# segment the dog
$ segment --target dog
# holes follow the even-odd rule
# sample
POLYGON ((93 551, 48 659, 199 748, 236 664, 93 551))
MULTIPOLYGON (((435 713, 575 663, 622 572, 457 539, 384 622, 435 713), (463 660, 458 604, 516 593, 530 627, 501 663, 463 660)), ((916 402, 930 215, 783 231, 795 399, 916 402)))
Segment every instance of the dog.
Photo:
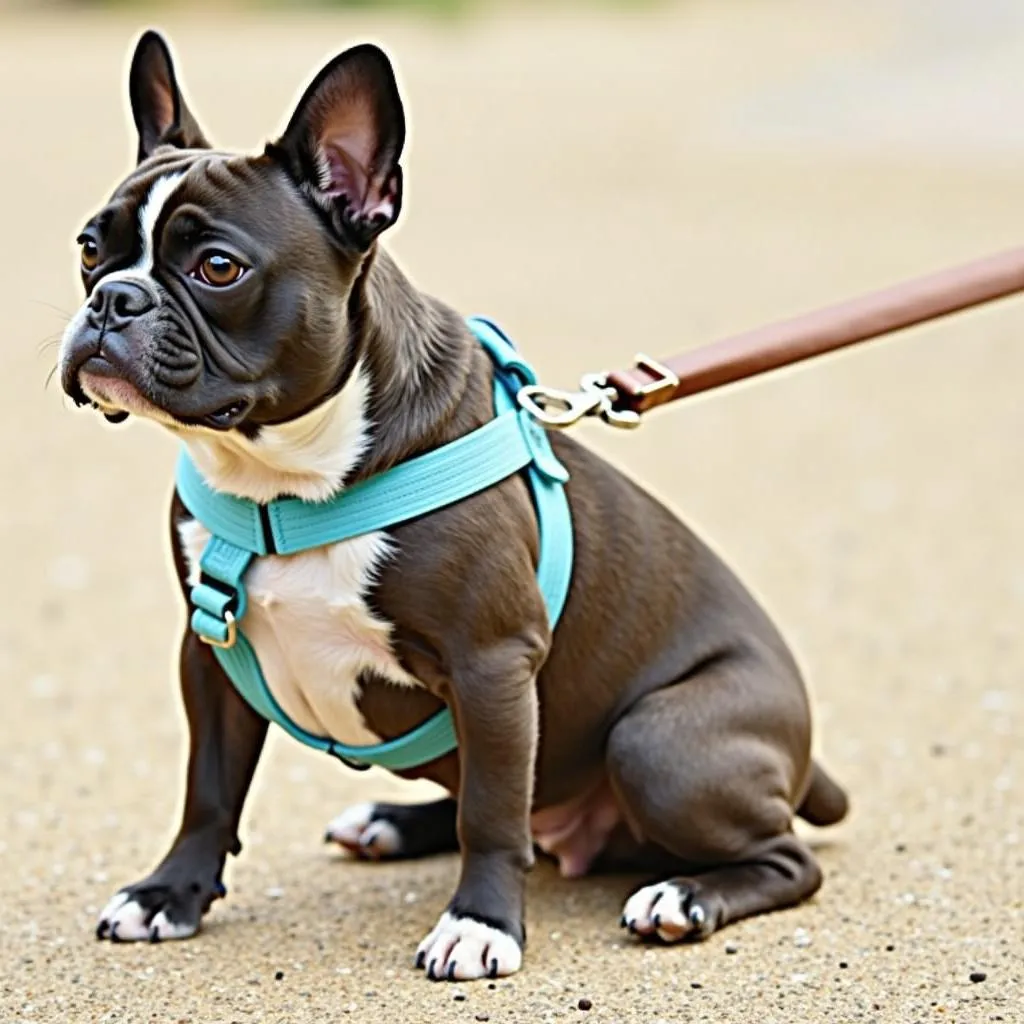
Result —
MULTIPOLYGON (((641 939, 700 940, 737 919, 797 904, 818 891, 823 877, 810 848, 792 830, 795 816, 824 827, 847 814, 847 795, 811 757, 811 714, 799 667, 770 619, 724 563, 665 506, 565 433, 551 432, 551 447, 570 476, 565 488, 575 529, 571 585, 562 618, 552 630, 537 582, 539 524, 522 474, 412 521, 301 553, 260 558, 248 572, 247 628, 277 702, 307 731, 346 743, 374 743, 401 735, 446 707, 457 722, 458 749, 402 776, 437 782, 450 796, 420 805, 361 804, 330 822, 327 837, 363 857, 395 860, 458 851, 462 869, 452 898, 416 952, 415 964, 437 980, 506 976, 521 968, 525 939, 525 880, 539 849, 569 878, 595 871, 644 872, 654 879, 627 899, 620 922, 641 939)), ((493 366, 460 314, 414 287, 378 241, 401 214, 405 115, 392 64, 376 45, 354 45, 328 63, 305 90, 282 135, 254 156, 221 151, 210 146, 186 102, 165 40, 149 31, 137 43, 129 74, 130 104, 138 137, 137 164, 78 236, 85 300, 63 335, 59 367, 65 394, 118 422, 130 415, 154 421, 177 436, 210 488, 263 504, 285 496, 316 503, 478 428, 493 417, 493 366)), ((182 939, 194 934, 222 887, 226 857, 240 853, 239 820, 268 725, 235 690, 209 647, 187 629, 180 650, 180 681, 190 738, 183 817, 168 853, 148 877, 119 891, 101 913, 97 935, 117 941, 182 939)), ((208 534, 176 494, 170 508, 170 541, 185 599, 208 534)))

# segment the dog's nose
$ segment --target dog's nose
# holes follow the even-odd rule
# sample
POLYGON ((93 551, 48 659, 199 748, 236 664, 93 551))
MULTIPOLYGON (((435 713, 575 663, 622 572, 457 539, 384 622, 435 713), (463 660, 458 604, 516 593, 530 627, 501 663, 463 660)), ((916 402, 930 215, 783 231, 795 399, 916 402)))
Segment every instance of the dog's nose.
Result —
POLYGON ((150 311, 156 304, 154 297, 149 290, 140 283, 127 280, 120 280, 100 284, 90 297, 89 306, 96 319, 101 323, 105 323, 108 330, 115 330, 124 326, 133 319, 150 311))

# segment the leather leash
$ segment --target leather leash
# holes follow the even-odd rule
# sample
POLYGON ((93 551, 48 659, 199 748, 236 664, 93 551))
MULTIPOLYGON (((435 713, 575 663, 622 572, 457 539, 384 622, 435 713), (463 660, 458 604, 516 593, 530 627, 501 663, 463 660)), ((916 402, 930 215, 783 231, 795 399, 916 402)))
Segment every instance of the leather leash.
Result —
POLYGON ((799 316, 729 337, 660 361, 640 353, 630 369, 584 375, 577 393, 535 385, 523 389, 518 396, 519 403, 547 427, 566 428, 586 416, 596 415, 611 425, 628 428, 639 425, 641 415, 660 405, 805 360, 1024 291, 1024 246, 905 282, 799 316))

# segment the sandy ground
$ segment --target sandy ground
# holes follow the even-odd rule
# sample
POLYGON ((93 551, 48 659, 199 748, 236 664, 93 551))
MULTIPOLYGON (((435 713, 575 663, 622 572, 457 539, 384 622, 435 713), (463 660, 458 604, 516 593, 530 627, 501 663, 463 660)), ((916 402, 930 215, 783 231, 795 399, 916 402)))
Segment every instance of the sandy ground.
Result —
MULTIPOLYGON (((528 962, 517 978, 455 990, 423 981, 410 958, 455 883, 455 858, 384 867, 353 865, 319 843, 324 823, 351 800, 417 793, 380 775, 355 776, 275 735, 244 819, 245 854, 228 867, 229 894, 194 941, 157 947, 100 945, 91 937, 97 907, 161 856, 179 810, 184 734, 170 663, 181 616, 169 581, 163 525, 174 447, 151 427, 112 428, 65 407, 57 387, 44 388, 55 338, 76 302, 72 242, 81 219, 125 168, 132 148, 123 101, 124 54, 140 24, 124 14, 0 19, 0 269, 5 332, 0 392, 2 566, 0 773, 0 1022, 23 1021, 638 1021, 1023 1021, 1024 882, 1024 632, 1023 303, 1010 303, 679 407, 626 437, 592 425, 579 434, 668 499, 731 561, 782 624, 806 667, 816 706, 819 748, 856 803, 848 823, 814 837, 828 881, 805 907, 739 924, 697 948, 644 949, 623 938, 616 921, 630 878, 563 882, 544 864, 531 877, 528 962)), ((673 350, 1020 241, 1024 212, 1024 16, 1016 3, 705 1, 645 14, 506 15, 458 26, 391 17, 166 17, 194 103, 217 141, 252 147, 280 126, 301 84, 327 54, 369 33, 394 51, 412 109, 406 216, 391 245, 424 288, 504 320, 553 384, 647 351, 673 350)))

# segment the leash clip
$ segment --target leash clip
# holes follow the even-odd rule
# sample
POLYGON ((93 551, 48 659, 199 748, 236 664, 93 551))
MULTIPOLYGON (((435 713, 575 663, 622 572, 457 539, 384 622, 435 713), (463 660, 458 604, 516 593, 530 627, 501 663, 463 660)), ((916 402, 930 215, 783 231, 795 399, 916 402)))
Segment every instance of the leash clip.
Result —
POLYGON ((571 392, 536 384, 525 386, 517 393, 517 401, 532 417, 545 426, 557 429, 563 429, 573 425, 585 417, 596 415, 609 425, 627 429, 636 428, 640 423, 640 416, 635 412, 615 409, 614 402, 618 396, 615 389, 608 385, 606 375, 602 373, 585 374, 581 379, 579 391, 571 392))

